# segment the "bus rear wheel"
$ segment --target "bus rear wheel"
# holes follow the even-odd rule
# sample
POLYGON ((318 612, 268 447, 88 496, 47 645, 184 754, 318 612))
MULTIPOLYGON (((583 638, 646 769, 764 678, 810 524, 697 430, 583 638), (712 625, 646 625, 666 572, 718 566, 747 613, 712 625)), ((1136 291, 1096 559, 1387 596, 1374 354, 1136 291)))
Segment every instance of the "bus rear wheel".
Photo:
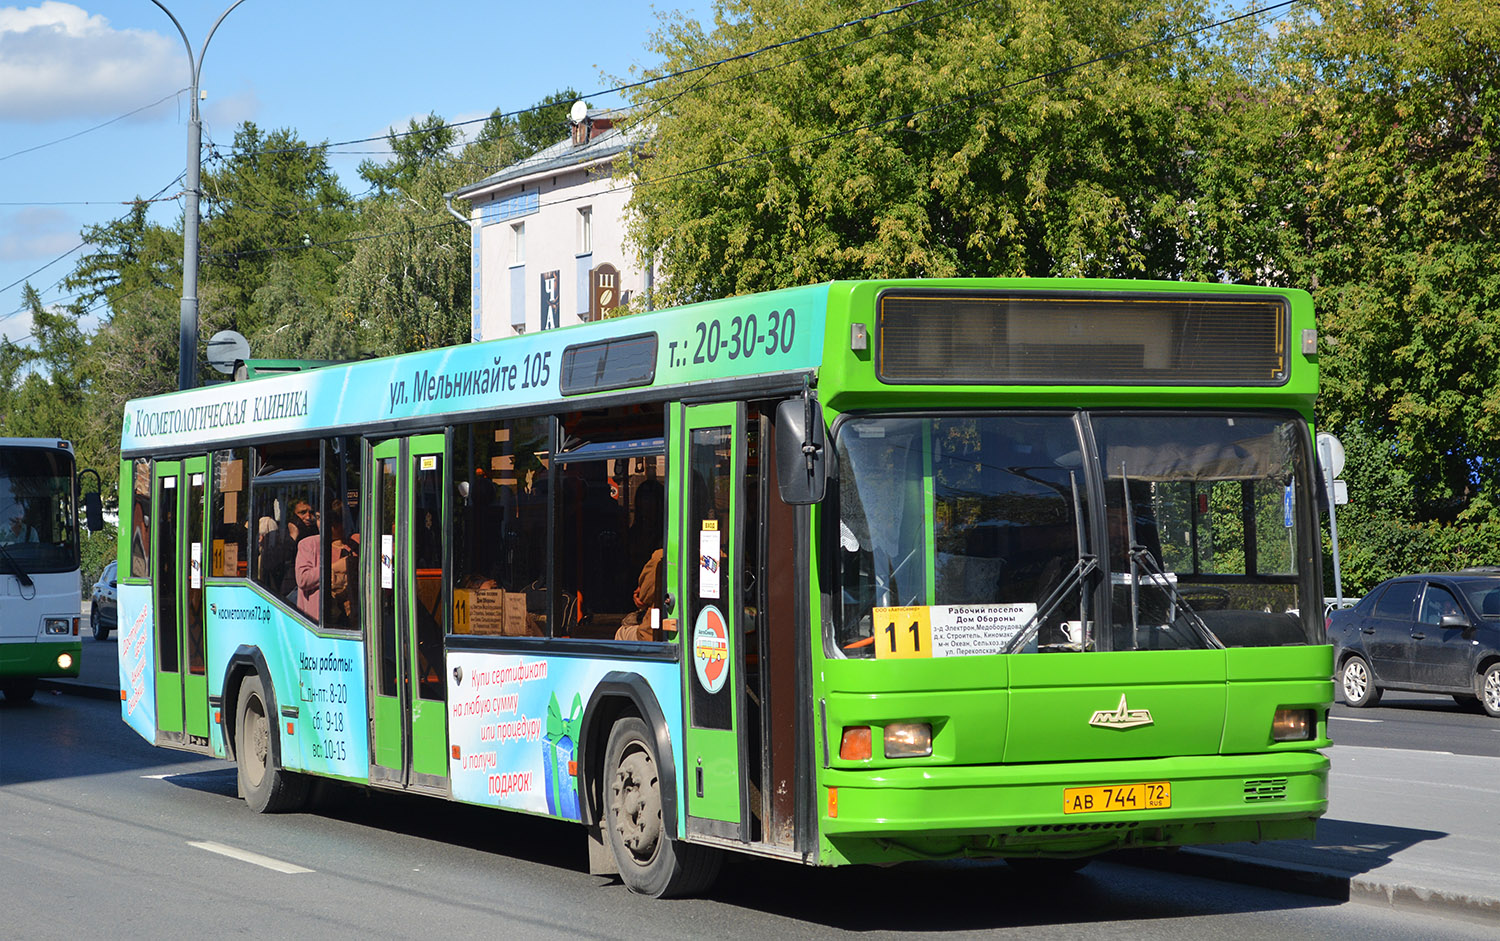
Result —
POLYGON ((271 744, 273 730, 263 682, 258 675, 250 675, 241 685, 236 713, 239 725, 236 749, 239 787, 250 808, 257 813, 272 813, 298 809, 305 803, 309 791, 306 777, 283 770, 277 766, 271 744))
POLYGON ((722 861, 720 853, 709 847, 680 842, 668 836, 663 822, 659 763, 650 729, 640 718, 628 717, 613 725, 606 749, 604 793, 605 829, 624 884, 633 892, 657 898, 688 896, 708 888, 717 877, 722 861))

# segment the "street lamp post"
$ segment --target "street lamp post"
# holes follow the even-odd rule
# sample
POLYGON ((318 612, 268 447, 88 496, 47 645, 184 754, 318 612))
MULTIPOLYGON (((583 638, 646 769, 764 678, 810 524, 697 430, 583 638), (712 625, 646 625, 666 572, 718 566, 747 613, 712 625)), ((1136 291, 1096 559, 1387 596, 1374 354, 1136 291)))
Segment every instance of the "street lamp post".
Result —
POLYGON ((197 294, 201 140, 202 132, 199 111, 199 80, 204 52, 214 33, 230 12, 245 0, 236 0, 219 16, 205 38, 196 56, 182 25, 160 0, 152 0, 172 21, 182 38, 187 52, 190 70, 190 113, 187 152, 184 223, 183 291, 180 310, 179 357, 179 389, 194 388, 197 383, 198 300, 197 294))

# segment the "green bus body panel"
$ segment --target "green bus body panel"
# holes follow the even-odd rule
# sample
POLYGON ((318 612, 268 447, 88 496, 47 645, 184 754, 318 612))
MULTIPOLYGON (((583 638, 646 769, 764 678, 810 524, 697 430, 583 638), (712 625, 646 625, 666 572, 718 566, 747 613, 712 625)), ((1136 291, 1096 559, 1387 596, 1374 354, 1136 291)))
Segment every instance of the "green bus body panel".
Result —
POLYGON ((62 641, 26 641, 0 643, 0 677, 38 678, 55 677, 75 677, 79 675, 82 645, 79 640, 70 638, 62 641), (58 667, 57 657, 65 652, 72 656, 72 665, 66 670, 58 667))
POLYGON ((826 805, 820 820, 821 863, 878 862, 952 855, 1076 855, 1130 846, 1163 846, 1259 839, 1312 837, 1315 819, 1326 811, 1328 759, 1315 751, 1282 754, 1223 757, 1174 757, 1139 761, 1058 763, 945 769, 940 773, 914 767, 873 774, 841 771, 823 772, 823 788, 837 787, 837 817, 828 817, 826 805), (1063 814, 1063 788, 1150 781, 1170 781, 1172 805, 1169 809, 1123 813, 1063 814), (1280 780, 1283 790, 1275 801, 1247 800, 1247 781, 1280 780))
POLYGON ((857 409, 897 407, 891 393, 900 393, 900 408, 989 409, 1056 408, 1063 402, 1071 407, 1086 400, 1091 407, 1212 408, 1293 408, 1310 421, 1318 384, 1317 358, 1299 353, 1302 331, 1317 329, 1310 295, 1300 290, 1186 282, 1048 278, 1020 279, 933 279, 833 282, 828 285, 828 319, 818 383, 821 401, 830 422, 837 412, 857 409), (1288 381, 1281 386, 1240 386, 1058 385, 886 384, 872 367, 876 340, 876 301, 881 293, 894 288, 1086 292, 1272 296, 1286 299, 1289 317, 1288 381), (872 339, 865 351, 852 350, 849 340, 851 324, 865 324, 872 339))
POLYGON ((908 833, 915 841, 895 850, 895 858, 924 858, 929 855, 1026 855, 1095 852, 1120 846, 1173 845, 1231 840, 1311 836, 1312 821, 1326 810, 1327 759, 1314 749, 1328 746, 1325 711, 1333 696, 1330 646, 1010 655, 898 661, 825 661, 820 664, 822 720, 830 751, 818 773, 823 862, 889 862, 893 857, 874 838, 908 833), (1171 783, 1171 808, 1124 813, 1064 814, 1063 788, 1163 781, 1171 783), (885 759, 880 746, 884 724, 899 721, 928 721, 933 727, 933 756, 919 759, 885 759), (1279 708, 1310 708, 1319 719, 1312 741, 1272 743, 1270 726, 1279 708), (869 724, 876 755, 866 762, 843 761, 836 754, 842 728, 869 724), (1129 710, 1149 710, 1152 723, 1129 728, 1090 725, 1095 712, 1117 712, 1123 694, 1129 710), (1269 779, 1275 796, 1265 797, 1248 782, 1269 779))
POLYGON ((388 768, 401 768, 403 764, 402 733, 403 716, 399 697, 386 697, 372 693, 372 736, 374 740, 373 763, 388 768))

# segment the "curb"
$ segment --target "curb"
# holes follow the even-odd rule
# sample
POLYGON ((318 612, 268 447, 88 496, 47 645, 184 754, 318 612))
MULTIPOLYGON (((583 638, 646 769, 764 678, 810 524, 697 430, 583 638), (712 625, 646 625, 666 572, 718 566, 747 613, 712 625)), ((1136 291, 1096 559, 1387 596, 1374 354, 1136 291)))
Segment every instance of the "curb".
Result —
POLYGON ((1333 900, 1383 906, 1395 910, 1416 912, 1488 925, 1500 924, 1500 897, 1448 891, 1405 883, 1381 880, 1365 875, 1344 874, 1288 862, 1253 859, 1202 848, 1187 847, 1178 852, 1167 853, 1147 850, 1122 851, 1108 856, 1112 861, 1175 873, 1256 886, 1333 900))

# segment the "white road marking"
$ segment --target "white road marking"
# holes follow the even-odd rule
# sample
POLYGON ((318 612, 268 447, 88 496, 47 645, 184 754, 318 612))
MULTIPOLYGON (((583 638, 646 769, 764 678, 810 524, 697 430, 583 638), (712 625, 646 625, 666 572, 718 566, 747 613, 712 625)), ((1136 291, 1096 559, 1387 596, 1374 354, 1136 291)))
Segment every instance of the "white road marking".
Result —
POLYGON ((1351 722, 1374 723, 1381 723, 1386 720, 1367 718, 1361 718, 1338 716, 1330 716, 1330 720, 1351 722))
POLYGON ((309 873, 314 870, 247 851, 213 842, 197 841, 188 841, 190 846, 286 874, 309 873))

